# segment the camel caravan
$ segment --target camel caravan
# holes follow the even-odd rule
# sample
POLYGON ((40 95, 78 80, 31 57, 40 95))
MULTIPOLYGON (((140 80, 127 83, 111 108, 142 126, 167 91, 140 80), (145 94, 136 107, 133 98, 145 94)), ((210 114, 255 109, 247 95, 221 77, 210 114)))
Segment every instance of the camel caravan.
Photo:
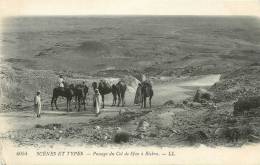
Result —
MULTIPOLYGON (((89 93, 89 87, 83 82, 80 84, 69 84, 65 82, 62 75, 59 78, 59 86, 54 88, 51 101, 51 107, 53 111, 53 103, 55 106, 56 110, 58 110, 57 101, 59 97, 66 98, 67 106, 67 112, 71 111, 71 103, 74 97, 75 103, 75 108, 77 111, 81 111, 81 105, 83 105, 85 111, 86 109, 86 100, 89 93)), ((100 113, 99 109, 100 107, 105 108, 105 95, 112 94, 113 99, 112 106, 125 106, 125 96, 127 88, 127 85, 124 80, 120 80, 116 83, 112 85, 105 80, 101 80, 98 82, 93 82, 92 87, 94 92, 93 99, 93 106, 97 115, 100 113)), ((134 100, 134 104, 137 104, 141 106, 141 108, 146 108, 146 99, 149 98, 149 106, 151 109, 151 102, 153 95, 153 90, 151 82, 146 79, 138 84, 134 100)))

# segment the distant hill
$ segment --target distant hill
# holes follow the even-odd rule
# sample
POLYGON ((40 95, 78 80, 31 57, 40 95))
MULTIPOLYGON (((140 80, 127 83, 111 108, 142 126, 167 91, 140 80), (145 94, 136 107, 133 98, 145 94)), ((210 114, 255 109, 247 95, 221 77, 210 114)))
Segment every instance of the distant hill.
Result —
POLYGON ((247 65, 255 61, 259 61, 260 46, 260 28, 259 19, 252 17, 186 17, 182 16, 178 17, 163 16, 145 17, 132 17, 127 17, 16 17, 7 19, 4 24, 3 41, 3 53, 8 62, 16 66, 27 67, 37 69, 43 69, 75 71, 79 71, 88 74, 94 74, 100 71, 108 68, 119 69, 136 69, 145 72, 150 75, 191 75, 215 73, 223 73, 236 69, 242 65, 247 65), (20 61, 9 60, 11 59, 20 59, 20 61))

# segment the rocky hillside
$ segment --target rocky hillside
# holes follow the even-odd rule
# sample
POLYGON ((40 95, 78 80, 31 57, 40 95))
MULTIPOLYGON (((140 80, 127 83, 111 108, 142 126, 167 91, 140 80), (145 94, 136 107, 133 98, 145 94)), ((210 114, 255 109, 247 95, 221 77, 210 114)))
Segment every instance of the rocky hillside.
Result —
POLYGON ((260 95, 260 63, 252 63, 252 64, 245 66, 244 66, 229 73, 223 75, 221 78, 220 82, 217 83, 210 88, 210 90, 214 92, 216 96, 216 100, 219 101, 232 101, 236 100, 240 97, 255 96, 260 95))

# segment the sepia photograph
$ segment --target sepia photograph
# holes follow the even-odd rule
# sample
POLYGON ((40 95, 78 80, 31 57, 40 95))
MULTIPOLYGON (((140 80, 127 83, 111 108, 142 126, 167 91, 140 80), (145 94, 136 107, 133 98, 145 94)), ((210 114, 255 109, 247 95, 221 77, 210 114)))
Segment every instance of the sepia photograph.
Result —
MULTIPOLYGON (((86 149, 96 147, 100 149, 137 147, 146 148, 150 147, 159 148, 196 148, 203 146, 211 149, 221 147, 234 150, 249 146, 257 146, 260 141, 260 21, 257 6, 252 5, 248 0, 248 7, 252 6, 255 13, 249 13, 244 9, 238 10, 246 1, 233 6, 235 15, 225 13, 227 8, 223 11, 213 10, 214 1, 205 3, 209 13, 202 10, 187 12, 173 7, 174 13, 169 13, 172 6, 182 4, 179 0, 171 6, 158 5, 166 13, 142 14, 143 10, 137 10, 136 15, 129 12, 124 13, 122 8, 118 9, 118 14, 109 11, 116 11, 116 7, 109 6, 105 13, 97 14, 91 10, 92 14, 64 14, 59 9, 57 14, 47 13, 33 14, 35 10, 31 7, 25 15, 17 14, 1 18, 0 95, 0 127, 1 153, 5 153, 4 147, 10 145, 17 150, 11 154, 29 159, 27 148, 43 151, 36 153, 38 157, 59 156, 57 152, 49 152, 42 149, 60 146, 86 149)), ((128 152, 131 157, 145 156, 153 157, 166 155, 155 150, 142 152, 128 152)), ((84 155, 101 156, 110 156, 114 154, 96 151, 87 153, 81 151, 66 154, 80 156, 84 155)), ((187 10, 199 8, 199 4, 205 1, 200 0, 198 4, 188 7, 187 10)), ((0 165, 8 165, 8 160, 0 158, 0 165)), ((168 157, 173 157, 175 152, 167 152, 168 157)), ((121 156, 120 152, 115 152, 116 156, 121 156)), ((260 5, 258 0, 254 5, 260 5)), ((151 4, 153 9, 157 5, 151 4)), ((126 151, 123 156, 128 156, 126 151)), ((86 8, 91 9, 91 5, 86 8)), ((130 5, 130 9, 135 8, 130 5)), ((104 8, 103 4, 100 10, 104 8)))

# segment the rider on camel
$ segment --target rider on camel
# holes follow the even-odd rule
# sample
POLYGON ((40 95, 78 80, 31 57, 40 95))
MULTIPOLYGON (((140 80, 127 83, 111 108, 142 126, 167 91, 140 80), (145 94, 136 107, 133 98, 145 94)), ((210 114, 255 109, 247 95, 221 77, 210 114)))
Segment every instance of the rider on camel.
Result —
POLYGON ((59 86, 63 91, 64 89, 64 80, 63 75, 60 75, 58 81, 59 86))

